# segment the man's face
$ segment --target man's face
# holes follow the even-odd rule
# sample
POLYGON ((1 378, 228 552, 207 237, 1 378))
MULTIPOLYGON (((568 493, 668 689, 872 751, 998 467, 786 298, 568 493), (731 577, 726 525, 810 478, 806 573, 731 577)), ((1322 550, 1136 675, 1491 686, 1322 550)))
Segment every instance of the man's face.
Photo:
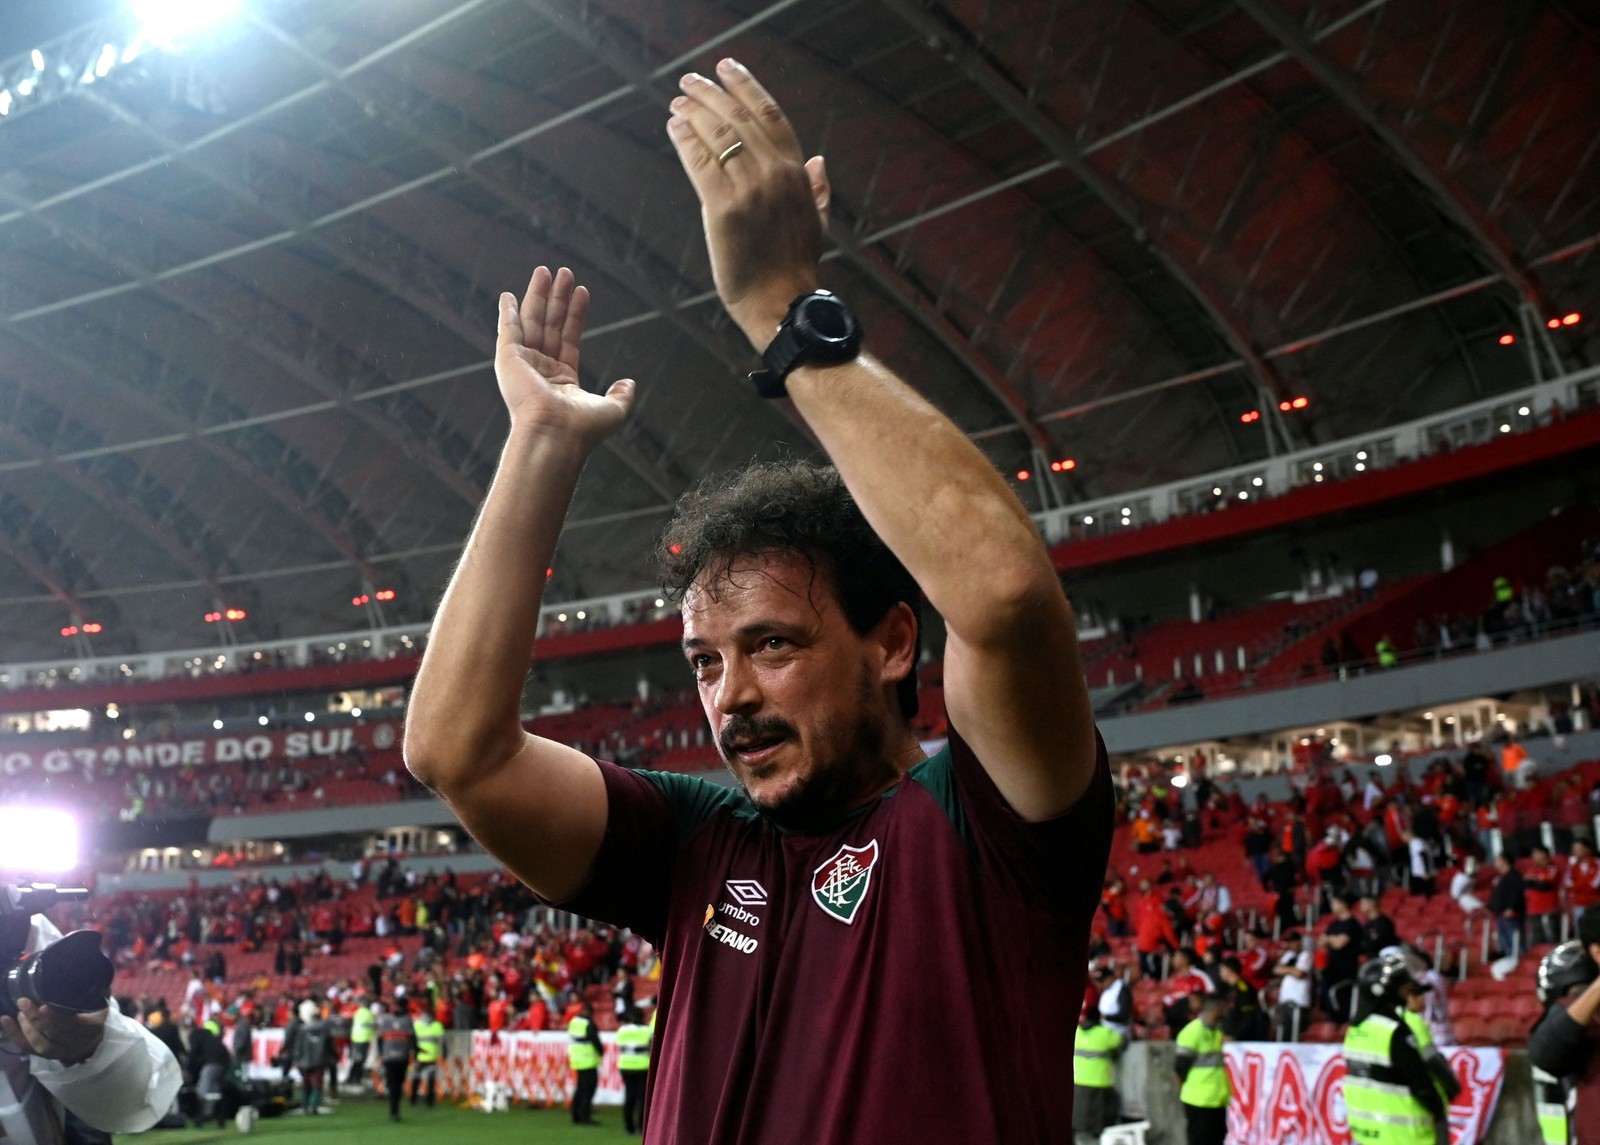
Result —
POLYGON ((740 557, 720 580, 698 579, 683 598, 684 652, 695 674, 700 699, 724 762, 759 810, 780 822, 801 823, 829 818, 855 805, 863 793, 894 781, 894 763, 885 755, 892 724, 892 683, 910 670, 914 641, 894 640, 891 628, 912 629, 893 611, 867 636, 858 636, 850 626, 825 575, 795 553, 740 557))

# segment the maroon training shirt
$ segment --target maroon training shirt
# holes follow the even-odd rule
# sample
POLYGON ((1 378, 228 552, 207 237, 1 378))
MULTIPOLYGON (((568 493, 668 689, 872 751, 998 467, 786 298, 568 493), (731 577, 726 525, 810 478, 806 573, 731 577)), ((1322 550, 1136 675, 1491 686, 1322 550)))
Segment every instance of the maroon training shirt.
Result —
POLYGON ((564 907, 641 932, 662 951, 663 975, 647 1102, 646 1145, 941 1145, 1028 1145, 1070 1141, 1074 1036, 1085 977, 1088 937, 1111 844, 1112 791, 1102 743, 1091 787, 1073 810, 1047 823, 1029 824, 1017 817, 954 730, 947 748, 911 770, 899 787, 821 835, 783 831, 758 814, 741 791, 682 776, 602 766, 610 802, 607 831, 590 885, 564 907))

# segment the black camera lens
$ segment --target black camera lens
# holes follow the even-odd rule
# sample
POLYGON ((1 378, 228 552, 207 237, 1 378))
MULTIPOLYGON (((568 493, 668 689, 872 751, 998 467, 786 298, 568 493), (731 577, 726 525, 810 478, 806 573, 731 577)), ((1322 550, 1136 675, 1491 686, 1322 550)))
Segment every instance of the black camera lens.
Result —
POLYGON ((19 959, 5 971, 0 998, 0 1010, 14 1015, 16 1006, 22 999, 77 1013, 93 1013, 107 1007, 114 966, 101 950, 101 934, 90 930, 78 930, 41 950, 19 959))

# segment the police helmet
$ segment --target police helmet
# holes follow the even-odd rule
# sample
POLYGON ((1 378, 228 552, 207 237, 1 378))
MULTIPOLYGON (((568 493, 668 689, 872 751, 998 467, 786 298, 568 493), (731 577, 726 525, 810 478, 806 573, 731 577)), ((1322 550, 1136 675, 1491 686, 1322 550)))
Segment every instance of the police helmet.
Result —
POLYGON ((1416 978, 1408 965, 1405 955, 1397 950, 1390 950, 1362 965, 1357 976, 1358 985, 1362 993, 1372 1002, 1384 1007, 1391 1008, 1400 1005, 1403 999, 1403 989, 1408 986, 1420 990, 1427 989, 1416 978))
POLYGON ((1548 1006, 1560 999, 1574 986, 1585 986, 1600 976, 1600 969, 1578 940, 1571 940, 1557 946, 1545 955, 1540 963, 1536 980, 1536 991, 1541 1005, 1548 1006))

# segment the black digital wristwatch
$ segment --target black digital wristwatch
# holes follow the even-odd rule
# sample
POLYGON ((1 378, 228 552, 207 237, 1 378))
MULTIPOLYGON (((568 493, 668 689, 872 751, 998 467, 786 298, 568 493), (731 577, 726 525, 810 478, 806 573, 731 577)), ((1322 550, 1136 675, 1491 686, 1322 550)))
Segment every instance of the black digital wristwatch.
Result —
POLYGON ((820 289, 795 299, 762 357, 763 369, 750 373, 749 378, 760 395, 769 399, 787 396, 785 379, 800 364, 835 364, 852 360, 859 354, 862 336, 861 326, 848 306, 832 292, 820 289))

